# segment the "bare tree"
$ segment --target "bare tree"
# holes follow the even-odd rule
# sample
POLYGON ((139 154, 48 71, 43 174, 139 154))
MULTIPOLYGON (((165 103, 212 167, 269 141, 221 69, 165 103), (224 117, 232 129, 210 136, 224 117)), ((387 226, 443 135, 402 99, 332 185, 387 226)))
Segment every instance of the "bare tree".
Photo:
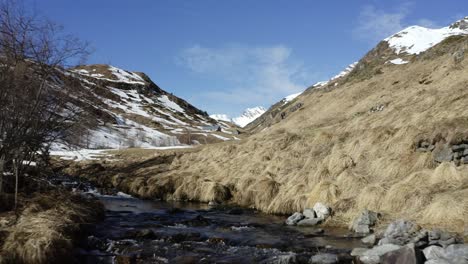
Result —
POLYGON ((78 84, 72 81, 64 73, 67 66, 74 61, 79 61, 87 55, 87 44, 67 35, 62 34, 61 28, 55 24, 34 14, 27 12, 18 1, 1 0, 0 5, 0 191, 4 190, 4 171, 14 175, 16 204, 18 188, 24 174, 24 170, 32 161, 42 155, 47 155, 51 143, 61 137, 66 129, 70 128, 76 122, 79 109, 73 105, 73 91, 71 87, 78 84))

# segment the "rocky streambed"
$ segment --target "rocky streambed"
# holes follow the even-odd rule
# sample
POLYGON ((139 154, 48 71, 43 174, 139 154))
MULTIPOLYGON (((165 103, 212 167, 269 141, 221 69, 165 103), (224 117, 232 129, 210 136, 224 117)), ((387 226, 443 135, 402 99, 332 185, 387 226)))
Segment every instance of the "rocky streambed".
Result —
POLYGON ((351 250, 363 245, 359 238, 353 237, 347 230, 310 227, 284 226, 284 217, 264 214, 253 210, 219 205, 213 206, 196 203, 172 203, 132 198, 121 196, 99 196, 106 209, 106 219, 97 225, 90 236, 80 246, 76 254, 80 263, 325 263, 332 258, 341 263, 352 263, 351 250))

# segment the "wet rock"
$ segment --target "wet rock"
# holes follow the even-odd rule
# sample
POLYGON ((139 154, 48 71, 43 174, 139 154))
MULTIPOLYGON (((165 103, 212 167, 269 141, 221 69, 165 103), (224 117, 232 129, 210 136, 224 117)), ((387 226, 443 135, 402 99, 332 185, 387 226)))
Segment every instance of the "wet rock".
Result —
POLYGON ((454 154, 452 150, 449 146, 445 145, 440 145, 436 147, 432 153, 435 161, 440 163, 445 162, 449 162, 453 160, 453 156, 454 154))
POLYGON ((313 210, 314 210, 317 217, 318 218, 326 219, 331 213, 331 208, 322 203, 319 202, 314 205, 313 210))
POLYGON ((400 249, 401 247, 397 245, 391 244, 387 244, 383 245, 377 246, 362 253, 359 258, 360 261, 365 264, 375 264, 380 263, 381 259, 382 256, 387 253, 393 251, 400 249))
POLYGON ((289 217, 288 218, 285 222, 286 225, 295 225, 300 221, 305 218, 303 214, 298 212, 295 212, 294 214, 289 217))
POLYGON ((304 208, 303 215, 307 218, 316 218, 316 216, 315 212, 313 208, 306 208, 305 210, 304 208))
POLYGON ((297 223, 298 226, 314 226, 320 224, 323 220, 320 218, 312 218, 314 219, 305 218, 297 223))
POLYGON ((422 253, 419 249, 415 248, 414 244, 408 244, 406 246, 394 251, 389 252, 383 255, 381 259, 381 263, 384 264, 404 263, 407 264, 421 264, 424 262, 424 258, 422 253))
POLYGON ((219 203, 215 201, 211 201, 207 204, 210 206, 218 206, 219 204, 219 203))
POLYGON ((210 220, 200 215, 198 215, 192 219, 186 220, 180 223, 188 226, 197 227, 204 226, 208 226, 211 224, 210 220))
POLYGON ((360 240, 362 241, 362 242, 366 244, 375 245, 377 239, 375 234, 373 234, 368 236, 367 236, 360 240))
POLYGON ((309 262, 309 263, 318 264, 331 264, 338 263, 339 260, 337 255, 328 253, 319 253, 319 254, 312 256, 312 257, 309 262))
POLYGON ((370 211, 366 209, 357 216, 353 221, 349 228, 355 232, 365 234, 370 233, 371 229, 369 228, 373 226, 377 223, 379 216, 380 215, 376 212, 370 211))

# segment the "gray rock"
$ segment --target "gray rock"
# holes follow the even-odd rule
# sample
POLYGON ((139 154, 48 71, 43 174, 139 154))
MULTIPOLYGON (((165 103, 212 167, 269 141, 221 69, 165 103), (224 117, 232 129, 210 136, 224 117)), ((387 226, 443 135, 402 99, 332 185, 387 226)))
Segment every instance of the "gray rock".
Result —
POLYGON ((423 255, 420 250, 416 249, 414 245, 415 244, 408 244, 408 245, 397 250, 389 252, 385 254, 381 257, 381 263, 384 264, 393 264, 397 263, 412 264, 421 264, 425 261, 423 255))
POLYGON ((464 144, 459 144, 461 145, 453 145, 452 147, 452 151, 456 152, 461 151, 463 151, 465 148, 464 144))
POLYGON ((468 264, 468 244, 454 244, 444 248, 436 246, 432 246, 428 247, 423 250, 424 255, 429 262, 430 263, 437 264, 442 263, 447 264, 445 263, 454 264, 468 264))
POLYGON ((464 164, 468 164, 468 157, 463 157, 461 160, 462 163, 464 164))
POLYGON ((285 222, 286 225, 295 225, 300 221, 303 219, 304 219, 304 215, 302 213, 296 212, 294 214, 289 217, 288 218, 285 222))
POLYGON ((313 210, 314 210, 317 217, 317 218, 321 218, 325 220, 331 213, 331 208, 322 203, 319 202, 314 205, 313 210))
POLYGON ((439 259, 444 257, 444 250, 442 247, 436 246, 429 246, 423 250, 423 253, 426 259, 429 260, 435 259, 439 259))
POLYGON ((370 227, 374 226, 378 220, 379 215, 377 212, 369 211, 367 209, 360 213, 360 215, 355 218, 350 226, 350 229, 357 233, 362 233, 366 234, 370 232, 370 227))
POLYGON ((444 162, 448 162, 453 160, 453 156, 454 154, 452 150, 453 149, 446 145, 440 145, 436 147, 432 153, 435 161, 440 163, 444 162))
POLYGON ((449 245, 458 243, 459 242, 456 236, 449 234, 451 233, 440 231, 442 230, 431 230, 428 234, 428 244, 431 245, 439 245, 445 247, 449 246, 449 245))
POLYGON ((381 259, 382 256, 387 253, 393 251, 400 249, 401 247, 397 245, 391 244, 387 244, 383 245, 377 246, 362 253, 359 258, 360 261, 365 264, 375 264, 380 263, 381 259))
POLYGON ((468 154, 468 149, 465 149, 462 154, 463 156, 467 156, 468 154))
POLYGON ((306 208, 305 210, 304 208, 303 215, 307 218, 316 218, 316 216, 315 211, 311 208, 306 208))
POLYGON ((339 260, 337 255, 328 253, 320 253, 316 255, 315 255, 310 259, 309 263, 318 264, 331 264, 338 263, 339 260))
POLYGON ((423 263, 428 264, 454 264, 452 263, 451 263, 446 260, 440 259, 436 259, 438 260, 429 260, 423 263))
POLYGON ((355 248, 351 251, 350 255, 354 257, 363 255, 364 253, 365 252, 369 250, 368 248, 355 248))
POLYGON ((444 255, 445 259, 449 260, 454 263, 468 263, 468 244, 452 244, 454 245, 449 245, 444 251, 444 255))
POLYGON ((376 235, 374 234, 370 234, 372 235, 367 236, 360 240, 362 241, 362 242, 366 244, 375 245, 376 241, 376 235))
POLYGON ((398 220, 391 223, 387 228, 384 234, 384 237, 379 241, 378 245, 388 244, 405 245, 409 243, 417 243, 421 241, 427 240, 427 230, 422 230, 420 226, 412 222, 403 220, 398 220))
POLYGON ((297 223, 298 226, 314 226, 320 224, 323 220, 324 219, 318 218, 309 219, 311 218, 305 218, 297 223))

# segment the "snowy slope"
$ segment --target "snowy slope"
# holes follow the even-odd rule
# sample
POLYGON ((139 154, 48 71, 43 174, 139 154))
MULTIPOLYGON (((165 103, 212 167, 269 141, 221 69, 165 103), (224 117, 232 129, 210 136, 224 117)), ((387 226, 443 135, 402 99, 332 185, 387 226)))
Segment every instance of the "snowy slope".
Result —
POLYGON ((240 127, 244 127, 259 117, 264 113, 266 112, 266 108, 259 106, 251 108, 247 108, 240 116, 234 118, 230 118, 228 115, 224 114, 215 114, 209 116, 215 120, 231 122, 239 126, 240 127))
POLYGON ((145 74, 127 71, 110 65, 97 64, 99 65, 83 65, 63 73, 63 78, 74 78, 81 83, 81 97, 76 98, 75 106, 81 109, 85 119, 77 130, 69 134, 66 142, 57 142, 55 150, 60 152, 65 144, 71 142, 79 148, 96 149, 113 149, 133 147, 147 148, 180 146, 216 142, 227 140, 237 140, 233 135, 234 128, 224 124, 222 131, 217 131, 217 122, 209 117, 205 112, 196 108, 184 100, 164 91, 151 81, 145 74))
POLYGON ((406 53, 409 54, 418 54, 436 45, 445 39, 450 36, 468 34, 468 17, 467 17, 449 26, 438 29, 432 29, 419 26, 411 26, 385 39, 384 41, 388 42, 389 46, 394 49, 396 54, 406 53))

